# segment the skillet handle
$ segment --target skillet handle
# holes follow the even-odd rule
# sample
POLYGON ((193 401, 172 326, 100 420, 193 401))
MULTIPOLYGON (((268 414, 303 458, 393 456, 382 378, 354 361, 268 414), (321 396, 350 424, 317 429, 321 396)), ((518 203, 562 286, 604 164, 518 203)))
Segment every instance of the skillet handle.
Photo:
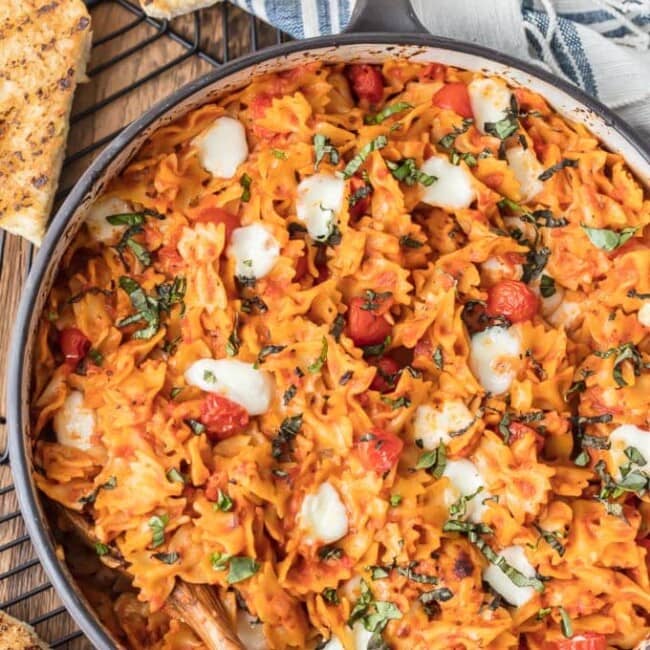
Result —
POLYGON ((356 5, 345 32, 387 32, 396 34, 401 33, 428 33, 413 10, 410 0, 357 0, 356 5))

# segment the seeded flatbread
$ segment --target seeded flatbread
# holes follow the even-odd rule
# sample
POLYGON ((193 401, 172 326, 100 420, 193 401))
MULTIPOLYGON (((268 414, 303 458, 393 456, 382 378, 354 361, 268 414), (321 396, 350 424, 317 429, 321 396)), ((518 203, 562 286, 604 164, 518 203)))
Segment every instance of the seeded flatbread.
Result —
POLYGON ((90 17, 82 0, 0 0, 0 227, 25 237, 40 246, 51 209, 64 155, 72 100, 77 83, 85 78, 85 70, 91 43, 90 17))
POLYGON ((4 612, 0 610, 0 650, 49 650, 49 646, 39 639, 32 627, 10 616, 4 612))
POLYGON ((149 16, 160 19, 168 19, 216 4, 219 0, 140 0, 140 4, 144 10, 149 16))

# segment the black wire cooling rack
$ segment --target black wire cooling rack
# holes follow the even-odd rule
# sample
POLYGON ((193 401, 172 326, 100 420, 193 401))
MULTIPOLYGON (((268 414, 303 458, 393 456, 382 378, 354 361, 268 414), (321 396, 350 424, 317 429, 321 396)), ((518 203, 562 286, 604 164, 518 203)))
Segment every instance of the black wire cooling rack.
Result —
MULTIPOLYGON (((145 108, 184 83, 232 59, 260 48, 287 40, 286 35, 225 2, 170 21, 160 21, 146 16, 137 3, 126 0, 85 0, 93 19, 93 50, 88 70, 89 82, 78 88, 71 120, 71 128, 57 202, 64 198, 77 178, 104 146, 145 108)), ((85 650, 92 647, 62 606, 38 561, 20 515, 5 450, 0 456, 0 609, 32 624, 43 638, 54 648, 85 650)), ((0 237, 0 270, 12 279, 10 292, 19 292, 32 260, 34 249, 16 238, 2 233, 0 237)), ((4 309, 0 322, 0 345, 6 346, 12 316, 4 309)), ((2 295, 0 303, 10 304, 10 296, 2 295)), ((0 434, 7 420, 0 414, 0 434)), ((0 392, 4 387, 4 377, 0 382, 0 392)))

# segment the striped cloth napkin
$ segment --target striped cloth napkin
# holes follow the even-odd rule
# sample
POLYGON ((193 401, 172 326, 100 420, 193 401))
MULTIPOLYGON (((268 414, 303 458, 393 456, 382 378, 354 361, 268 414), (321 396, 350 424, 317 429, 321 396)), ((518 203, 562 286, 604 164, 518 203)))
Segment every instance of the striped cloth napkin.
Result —
MULTIPOLYGON (((493 3, 482 0, 412 0, 413 7, 424 25, 434 34, 477 43, 534 62, 571 81, 615 110, 644 136, 650 139, 650 0, 499 0, 493 3)), ((354 0, 231 0, 235 4, 297 38, 337 33, 345 28, 354 6, 354 0)))

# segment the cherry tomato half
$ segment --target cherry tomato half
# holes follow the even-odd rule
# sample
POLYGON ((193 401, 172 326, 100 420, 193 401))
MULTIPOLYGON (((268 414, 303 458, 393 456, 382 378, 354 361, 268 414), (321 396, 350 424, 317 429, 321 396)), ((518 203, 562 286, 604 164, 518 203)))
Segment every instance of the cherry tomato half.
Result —
POLYGON ((465 118, 472 118, 473 116, 468 90, 466 85, 461 82, 453 82, 445 85, 437 91, 433 97, 433 105, 446 109, 450 109, 465 118))
POLYGON ((548 650, 607 650, 607 645, 606 638, 603 634, 592 632, 584 632, 586 633, 576 634, 572 638, 553 641, 548 645, 548 650))
POLYGON ((382 343, 391 332, 392 328, 391 324, 381 315, 371 310, 362 308, 367 302, 363 297, 353 297, 350 302, 348 316, 348 334, 357 346, 364 346, 382 343))
POLYGON ((397 361, 389 357, 382 357, 376 362, 377 372, 370 386, 371 389, 384 393, 392 391, 397 383, 398 378, 398 374, 401 369, 397 361))
POLYGON ((502 280, 489 289, 486 312, 490 316, 505 316, 510 322, 515 323, 532 319, 539 309, 539 298, 522 282, 514 280, 502 280))
POLYGON ((211 195, 204 198, 196 207, 186 209, 185 212, 189 219, 195 222, 212 223, 223 223, 225 226, 226 241, 228 241, 233 230, 240 226, 240 221, 238 216, 229 212, 223 208, 214 205, 215 198, 211 195))
POLYGON ((205 425, 207 435, 214 440, 222 440, 240 432, 249 424, 249 416, 247 411, 240 405, 218 394, 210 393, 204 399, 201 405, 200 414, 200 421, 205 425))
POLYGON ((353 90, 359 99, 365 99, 372 103, 377 103, 383 98, 383 78, 380 70, 372 65, 364 64, 354 64, 349 67, 348 74, 353 90))
POLYGON ((356 443, 362 462, 366 468, 382 474, 390 470, 397 464, 404 445, 403 441, 395 435, 384 431, 378 428, 374 428, 356 443))
POLYGON ((59 334, 59 343, 65 359, 65 363, 74 368, 85 356, 90 348, 91 344, 90 340, 77 328, 65 328, 59 334))

